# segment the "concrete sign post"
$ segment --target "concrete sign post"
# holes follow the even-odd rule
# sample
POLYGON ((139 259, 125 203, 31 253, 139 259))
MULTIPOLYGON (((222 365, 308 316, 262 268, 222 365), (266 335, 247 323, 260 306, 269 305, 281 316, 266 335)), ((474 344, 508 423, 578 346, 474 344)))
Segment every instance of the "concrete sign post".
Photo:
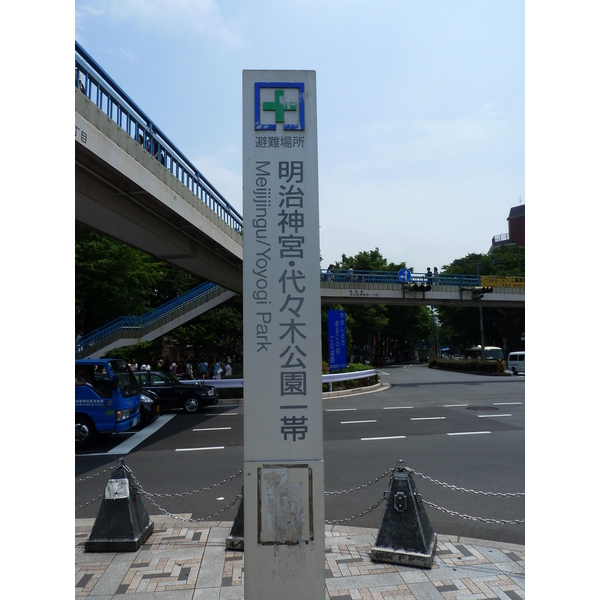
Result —
POLYGON ((304 600, 325 598, 324 529, 324 488, 321 351, 316 94, 315 71, 244 71, 243 78, 244 318, 244 597, 248 600, 304 600))

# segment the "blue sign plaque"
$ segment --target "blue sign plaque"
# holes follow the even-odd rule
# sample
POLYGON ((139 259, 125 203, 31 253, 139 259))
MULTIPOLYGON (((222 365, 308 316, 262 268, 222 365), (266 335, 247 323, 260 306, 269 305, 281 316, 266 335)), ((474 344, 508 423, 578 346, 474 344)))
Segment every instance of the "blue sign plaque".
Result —
POLYGON ((408 283, 411 277, 411 272, 406 268, 402 268, 398 273, 398 277, 400 281, 404 283, 408 283))
POLYGON ((345 311, 341 310, 328 310, 328 343, 329 365, 329 370, 340 370, 347 368, 346 347, 346 322, 345 311))

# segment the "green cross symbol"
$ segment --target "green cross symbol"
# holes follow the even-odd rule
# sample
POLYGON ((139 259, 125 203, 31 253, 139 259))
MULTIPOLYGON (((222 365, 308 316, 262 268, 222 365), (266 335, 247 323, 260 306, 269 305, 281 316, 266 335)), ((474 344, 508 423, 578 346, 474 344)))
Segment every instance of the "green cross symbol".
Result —
POLYGON ((275 90, 275 102, 263 102, 263 111, 275 111, 275 123, 284 123, 284 113, 287 111, 296 111, 296 102, 285 103, 283 100, 284 90, 275 90))

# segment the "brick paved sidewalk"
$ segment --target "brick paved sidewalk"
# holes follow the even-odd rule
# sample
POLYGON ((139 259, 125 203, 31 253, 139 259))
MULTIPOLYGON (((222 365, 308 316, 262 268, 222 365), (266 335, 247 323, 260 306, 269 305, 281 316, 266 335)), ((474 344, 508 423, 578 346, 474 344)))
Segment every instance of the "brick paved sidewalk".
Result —
MULTIPOLYGON (((76 597, 100 600, 239 600, 243 599, 243 552, 225 550, 225 540, 231 529, 232 521, 190 524, 161 516, 151 516, 155 530, 136 553, 84 553, 84 545, 95 519, 76 519, 76 597)), ((327 598, 341 600, 374 600, 401 599, 405 600, 454 599, 467 600, 486 599, 517 600, 525 598, 525 550, 523 546, 439 535, 434 563, 431 570, 370 561, 368 553, 376 540, 377 530, 340 526, 326 526, 326 578, 327 598)))

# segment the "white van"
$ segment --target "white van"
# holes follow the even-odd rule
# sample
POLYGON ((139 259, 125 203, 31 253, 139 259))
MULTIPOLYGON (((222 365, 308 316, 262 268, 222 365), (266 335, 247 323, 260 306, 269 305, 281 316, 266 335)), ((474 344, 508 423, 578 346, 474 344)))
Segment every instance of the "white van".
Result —
POLYGON ((519 351, 517 352, 511 352, 508 357, 507 364, 507 368, 515 375, 519 372, 525 373, 525 351, 519 351))

